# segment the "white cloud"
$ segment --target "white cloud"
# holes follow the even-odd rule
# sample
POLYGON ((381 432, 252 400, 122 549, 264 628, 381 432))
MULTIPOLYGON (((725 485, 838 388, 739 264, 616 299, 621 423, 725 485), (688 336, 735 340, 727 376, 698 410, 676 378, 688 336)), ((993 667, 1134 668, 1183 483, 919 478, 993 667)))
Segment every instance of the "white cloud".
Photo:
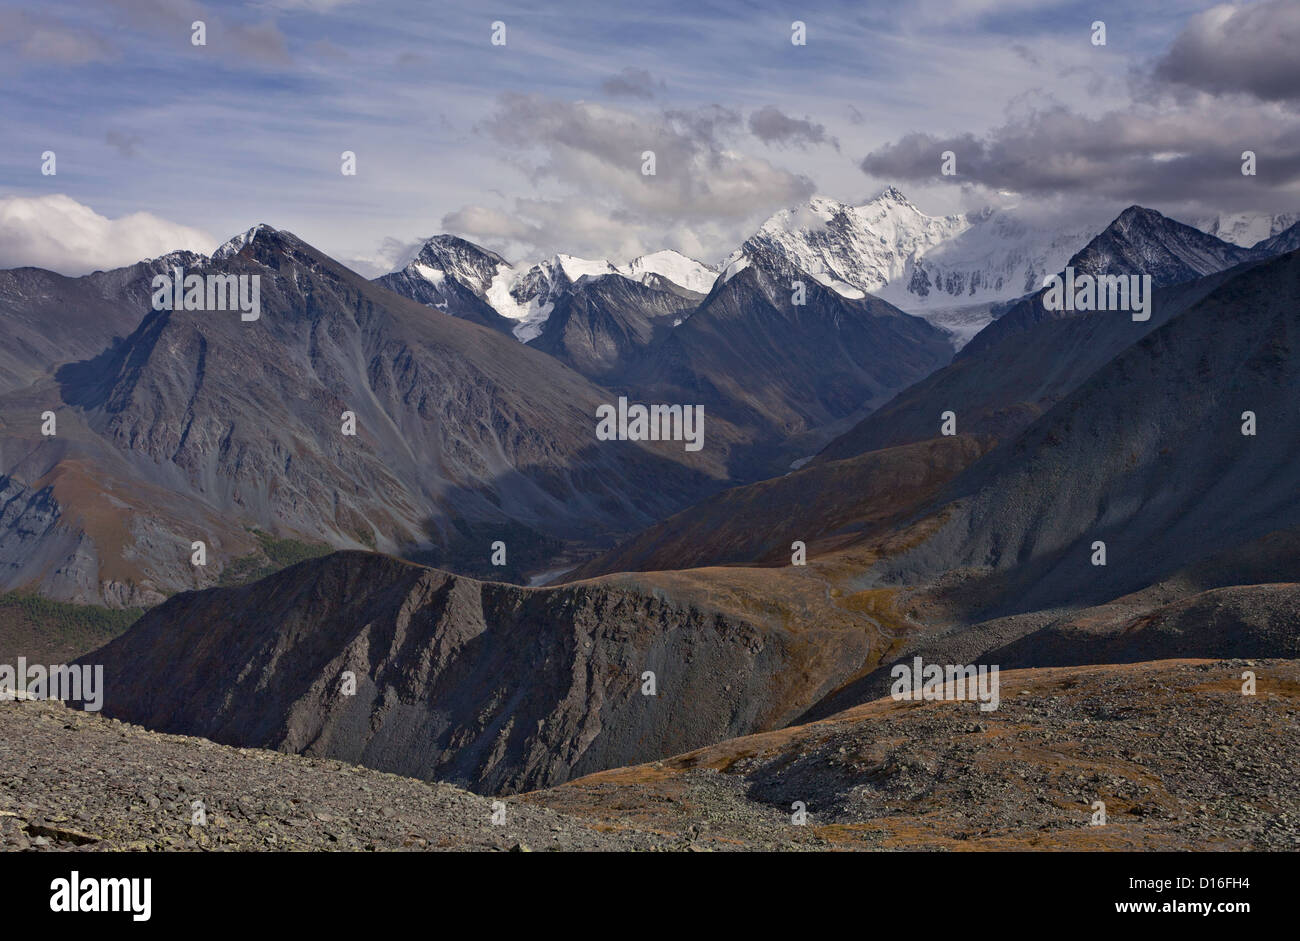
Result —
POLYGON ((543 254, 559 251, 620 259, 664 247, 701 250, 710 258, 724 254, 773 211, 800 203, 815 192, 811 179, 737 149, 746 141, 741 114, 719 106, 638 112, 587 102, 569 102, 537 94, 507 93, 500 98, 496 112, 477 128, 513 156, 514 165, 537 188, 535 197, 518 197, 505 209, 470 203, 443 217, 444 228, 510 253, 543 254), (655 153, 655 175, 642 174, 645 151, 655 153))
POLYGON ((116 268, 181 249, 207 253, 216 247, 218 240, 199 230, 165 220, 143 211, 111 219, 61 193, 35 197, 0 196, 0 268, 35 266, 74 276, 100 269, 116 268))
POLYGON ((337 259, 353 270, 368 278, 375 278, 403 268, 412 261, 428 238, 409 240, 385 237, 374 250, 365 254, 353 255, 345 255, 337 259))

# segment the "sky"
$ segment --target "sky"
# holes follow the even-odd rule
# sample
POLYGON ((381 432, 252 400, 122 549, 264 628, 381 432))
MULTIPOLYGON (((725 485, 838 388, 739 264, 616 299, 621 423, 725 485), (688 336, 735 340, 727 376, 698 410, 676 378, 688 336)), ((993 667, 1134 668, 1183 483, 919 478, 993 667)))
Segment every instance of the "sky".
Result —
POLYGON ((1295 212, 1300 200, 1300 1, 1278 0, 1219 5, 1175 0, 1060 2, 1056 0, 901 0, 890 2, 659 0, 505 4, 320 0, 201 3, 196 0, 86 0, 20 4, 0 0, 0 267, 34 264, 72 275, 185 248, 206 252, 257 222, 288 230, 370 277, 402 264, 426 237, 449 231, 523 261, 562 252, 619 261, 666 247, 716 264, 773 212, 818 194, 857 203, 894 184, 931 215, 1004 205, 1053 218, 1112 216, 1135 202, 1183 219, 1228 212, 1295 212), (1256 152, 1257 174, 1240 173, 1244 150, 1256 152), (956 174, 940 175, 942 152, 954 152, 956 174), (793 22, 805 23, 806 45, 791 43, 793 22), (356 175, 341 173, 344 151, 355 153, 356 175), (655 175, 643 174, 643 152, 655 152, 655 175), (192 43, 195 21, 204 23, 206 45, 192 43), (41 173, 47 151, 55 154, 55 174, 41 173), (1105 23, 1105 45, 1094 43, 1096 21, 1105 23), (491 42, 497 22, 504 24, 504 45, 491 42))

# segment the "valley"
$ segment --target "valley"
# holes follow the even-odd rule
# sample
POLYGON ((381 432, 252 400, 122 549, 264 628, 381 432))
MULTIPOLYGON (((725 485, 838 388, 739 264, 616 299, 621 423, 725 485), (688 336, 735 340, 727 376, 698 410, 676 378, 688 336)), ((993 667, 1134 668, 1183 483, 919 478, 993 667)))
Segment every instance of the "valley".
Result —
POLYGON ((128 794, 92 786, 76 807, 54 793, 30 750, 23 784, 0 795, 0 836, 13 848, 400 849, 1294 849, 1294 796, 1252 778, 1222 798, 1229 758, 1190 770, 1199 729, 1240 729, 1236 745, 1270 768, 1292 759, 1269 744, 1294 730, 1298 630, 1296 479, 1300 258, 1286 228, 1247 248, 1135 206, 1094 231, 1048 237, 999 213, 928 218, 893 188, 857 208, 822 198, 776 215, 717 267, 665 250, 621 264, 566 255, 523 265, 453 235, 429 238, 406 266, 369 281, 290 233, 259 224, 205 257, 164 258, 80 279, 0 271, 0 326, 13 344, 33 336, 25 284, 48 284, 60 303, 101 334, 31 367, 0 360, 0 585, 21 600, 0 609, 0 653, 104 669, 103 710, 76 714, 55 703, 0 702, 0 724, 38 749, 71 748, 81 775, 97 750, 139 749, 173 769, 160 775, 127 759, 128 794), (258 316, 215 318, 185 302, 153 308, 148 285, 182 266, 198 279, 256 279, 258 316), (890 698, 892 672, 918 663, 969 668, 1002 687, 952 701, 890 698), (1056 303, 1043 280, 1049 276, 1148 286, 1121 317, 1102 304, 1056 303), (219 826, 185 828, 176 809, 202 790, 219 826), (328 797, 342 780, 385 795, 380 806, 328 797), (503 829, 480 818, 496 799, 521 814, 503 829), (1088 824, 1093 799, 1107 803, 1116 825, 1088 824), (248 773, 266 783, 254 798, 231 790, 248 773), (1256 692, 1231 694, 1243 670, 1259 673, 1256 692), (144 807, 137 823, 113 816, 119 800, 144 807))

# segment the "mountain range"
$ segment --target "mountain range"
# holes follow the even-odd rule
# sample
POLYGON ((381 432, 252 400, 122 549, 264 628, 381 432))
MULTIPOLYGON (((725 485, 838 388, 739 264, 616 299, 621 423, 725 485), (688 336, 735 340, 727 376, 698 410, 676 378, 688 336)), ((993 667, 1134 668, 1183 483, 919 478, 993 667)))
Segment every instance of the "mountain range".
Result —
POLYGON ((379 279, 386 287, 455 315, 506 326, 483 314, 483 304, 508 321, 509 328, 520 340, 533 341, 547 331, 546 323, 560 294, 584 278, 617 274, 657 290, 694 299, 710 293, 719 272, 733 272, 751 264, 787 272, 796 270, 850 301, 873 295, 939 325, 959 347, 992 318, 997 306, 1038 289, 1044 275, 1054 272, 1097 231, 1083 225, 1043 223, 1016 209, 992 209, 940 217, 926 215, 893 186, 862 204, 853 205, 818 196, 801 206, 776 213, 716 268, 666 249, 623 264, 558 255, 533 265, 513 266, 494 253, 451 236, 430 238, 407 266, 379 279))
MULTIPOLYGON (((508 571, 518 573, 552 551, 554 540, 585 540, 654 520, 723 479, 717 457, 730 433, 720 419, 709 430, 720 448, 695 455, 667 442, 627 442, 621 447, 598 447, 593 437, 595 409, 610 396, 545 353, 459 318, 445 317, 367 281, 285 232, 260 225, 194 269, 261 277, 261 317, 248 324, 236 313, 146 309, 136 327, 91 358, 58 365, 32 384, 0 398, 0 557, 6 587, 34 586, 65 600, 153 604, 171 591, 213 583, 224 564, 257 551, 256 530, 323 544, 404 553, 486 571, 492 541, 509 541, 508 571), (213 555, 210 568, 191 565, 191 542, 202 540, 213 555), (41 414, 57 415, 57 435, 43 435, 41 414), (345 411, 355 417, 356 435, 343 435, 345 411)), ((93 309, 71 309, 65 316, 93 318, 93 309)))
POLYGON ((308 546, 377 549, 472 574, 517 579, 606 547, 726 487, 770 478, 812 459, 830 461, 931 438, 938 415, 959 402, 960 432, 1004 438, 1021 429, 1120 350, 1200 299, 1216 282, 1197 280, 1284 250, 1300 231, 1294 224, 1247 250, 1135 206, 1063 260, 1065 235, 1027 226, 1007 211, 929 218, 893 187, 856 208, 822 198, 772 217, 716 270, 668 250, 620 264, 561 255, 523 266, 453 235, 431 238, 404 268, 369 283, 290 234, 259 224, 206 257, 184 252, 76 279, 28 268, 0 272, 0 321, 6 340, 0 364, 0 582, 69 600, 151 605, 176 590, 215 584, 228 566, 251 570, 266 562, 267 535, 308 546), (1145 271, 1160 288, 1151 322, 1115 326, 1097 317, 1061 317, 1042 308, 1041 293, 1017 297, 1057 263, 1092 272, 1145 271), (710 447, 695 455, 667 442, 598 443, 590 437, 597 405, 619 399, 703 405, 710 447), (150 282, 178 265, 188 271, 256 274, 266 279, 263 317, 251 325, 221 314, 150 309, 150 282), (878 296, 920 297, 921 272, 940 272, 964 302, 1001 303, 1002 314, 952 357, 953 332, 941 329, 924 301, 915 317, 878 296), (214 557, 209 567, 191 565, 190 545, 198 539, 214 557), (487 561, 498 540, 509 545, 504 566, 487 561), (356 416, 356 438, 340 434, 343 412, 356 416), (57 415, 58 435, 40 434, 45 412, 57 415), (994 268, 962 268, 955 260, 979 256, 994 268))
POLYGON ((1036 230, 1006 211, 935 219, 891 189, 857 208, 822 199, 772 218, 715 269, 665 251, 623 265, 562 255, 520 266, 454 235, 431 238, 403 269, 369 282, 290 233, 259 224, 207 256, 177 255, 72 280, 29 268, 0 273, 0 326, 14 355, 0 362, 0 571, 4 586, 71 601, 148 607, 140 621, 85 659, 106 667, 105 713, 163 731, 337 759, 495 794, 529 790, 855 709, 879 696, 890 665, 905 657, 1042 667, 1178 656, 1294 657, 1293 574, 1300 533, 1294 502, 1300 430, 1291 405, 1300 391, 1300 225, 1244 247, 1135 205, 1094 233, 1036 230), (177 264, 197 273, 260 277, 261 316, 247 323, 235 312, 151 309, 148 283, 177 264), (706 446, 691 452, 678 440, 600 440, 596 409, 619 400, 704 406, 706 446), (1082 274, 1151 276, 1152 316, 1048 307, 1042 278, 1068 268, 1082 274), (966 338, 945 317, 957 308, 991 319, 966 338), (195 539, 210 552, 207 566, 192 564, 195 539))

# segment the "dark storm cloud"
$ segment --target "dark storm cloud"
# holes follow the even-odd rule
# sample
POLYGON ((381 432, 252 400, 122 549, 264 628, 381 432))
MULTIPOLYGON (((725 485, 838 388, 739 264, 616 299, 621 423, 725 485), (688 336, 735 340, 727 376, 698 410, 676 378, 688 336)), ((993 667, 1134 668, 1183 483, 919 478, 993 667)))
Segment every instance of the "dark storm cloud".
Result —
POLYGON ((981 138, 970 134, 946 137, 914 132, 868 154, 861 162, 862 171, 874 177, 905 181, 949 181, 956 184, 976 183, 999 190, 1038 195, 1078 194, 1145 203, 1199 198, 1209 191, 1242 184, 1241 151, 1256 151, 1260 173, 1248 183, 1258 191, 1279 190, 1300 180, 1300 121, 1279 122, 1274 115, 1214 103, 1158 114, 1112 112, 1093 119, 1059 106, 998 128, 981 138), (948 178, 939 174, 944 151, 954 153, 957 174, 948 178))
POLYGON ((1300 4, 1293 0, 1240 7, 1219 6, 1191 18, 1150 71, 1135 71, 1129 104, 1098 114, 1085 114, 1058 104, 1038 109, 981 134, 940 135, 912 132, 868 153, 859 166, 868 175, 893 181, 977 184, 997 190, 1041 196, 1097 197, 1144 204, 1206 202, 1228 207, 1262 209, 1295 206, 1294 186, 1300 182, 1300 111, 1278 102, 1300 99, 1300 4), (1257 176, 1240 173, 1245 150, 1257 154, 1257 176), (955 155, 956 175, 941 176, 941 159, 946 150, 955 155))
POLYGON ((1300 4, 1294 0, 1269 0, 1260 3, 1236 7, 1217 6, 1192 18, 1168 51, 1156 64, 1154 76, 1157 80, 1200 90, 1213 94, 1246 93, 1265 101, 1300 101, 1300 4))

